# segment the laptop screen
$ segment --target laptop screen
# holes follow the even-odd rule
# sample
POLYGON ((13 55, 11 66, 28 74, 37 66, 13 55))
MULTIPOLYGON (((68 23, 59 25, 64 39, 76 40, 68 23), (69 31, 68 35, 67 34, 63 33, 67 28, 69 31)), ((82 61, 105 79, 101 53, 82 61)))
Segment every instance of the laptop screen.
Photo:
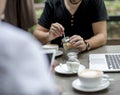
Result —
POLYGON ((48 60, 50 66, 52 62, 53 62, 55 58, 55 50, 45 50, 45 55, 46 53, 48 60))
POLYGON ((51 64, 52 62, 53 53, 46 53, 49 63, 51 64))

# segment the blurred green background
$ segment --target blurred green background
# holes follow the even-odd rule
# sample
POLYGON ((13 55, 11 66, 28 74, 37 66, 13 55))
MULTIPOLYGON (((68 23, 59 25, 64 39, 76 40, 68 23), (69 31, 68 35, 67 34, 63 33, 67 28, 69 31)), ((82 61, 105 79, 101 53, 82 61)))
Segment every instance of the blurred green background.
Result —
POLYGON ((46 0, 34 0, 35 3, 41 3, 45 1, 46 0))

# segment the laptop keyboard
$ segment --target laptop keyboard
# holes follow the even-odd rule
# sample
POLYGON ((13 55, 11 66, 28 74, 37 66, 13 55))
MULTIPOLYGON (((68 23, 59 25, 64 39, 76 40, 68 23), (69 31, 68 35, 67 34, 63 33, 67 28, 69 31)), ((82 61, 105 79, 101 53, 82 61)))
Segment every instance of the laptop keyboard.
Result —
POLYGON ((120 69, 120 55, 105 55, 108 66, 109 69, 120 69))

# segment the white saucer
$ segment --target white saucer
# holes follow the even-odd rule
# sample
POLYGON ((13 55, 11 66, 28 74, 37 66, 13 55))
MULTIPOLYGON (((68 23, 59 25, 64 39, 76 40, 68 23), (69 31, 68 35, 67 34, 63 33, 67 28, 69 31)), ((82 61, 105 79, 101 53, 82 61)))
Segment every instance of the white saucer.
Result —
POLYGON ((72 83, 72 87, 77 90, 85 92, 95 92, 108 88, 108 87, 110 84, 109 79, 108 81, 104 80, 103 81, 100 85, 94 88, 88 88, 81 86, 80 80, 78 79, 74 80, 72 83))
POLYGON ((63 51, 59 50, 56 52, 56 56, 55 54, 56 57, 62 55, 63 53, 63 51))
MULTIPOLYGON (((62 74, 77 74, 77 71, 69 71, 66 64, 62 64, 62 66, 59 65, 55 67, 55 72, 62 74)), ((85 68, 82 64, 81 67, 81 68, 85 68)))

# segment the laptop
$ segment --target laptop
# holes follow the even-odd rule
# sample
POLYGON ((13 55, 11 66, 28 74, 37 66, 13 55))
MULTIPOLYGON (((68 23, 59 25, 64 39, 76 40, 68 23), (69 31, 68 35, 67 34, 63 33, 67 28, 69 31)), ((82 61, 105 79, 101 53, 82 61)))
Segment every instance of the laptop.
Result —
POLYGON ((50 66, 52 64, 55 59, 56 51, 55 50, 47 49, 49 50, 44 50, 45 55, 47 55, 48 61, 50 66))
POLYGON ((120 53, 108 53, 104 54, 90 54, 89 57, 89 69, 96 69, 101 70, 105 72, 119 72, 120 70, 120 53))

